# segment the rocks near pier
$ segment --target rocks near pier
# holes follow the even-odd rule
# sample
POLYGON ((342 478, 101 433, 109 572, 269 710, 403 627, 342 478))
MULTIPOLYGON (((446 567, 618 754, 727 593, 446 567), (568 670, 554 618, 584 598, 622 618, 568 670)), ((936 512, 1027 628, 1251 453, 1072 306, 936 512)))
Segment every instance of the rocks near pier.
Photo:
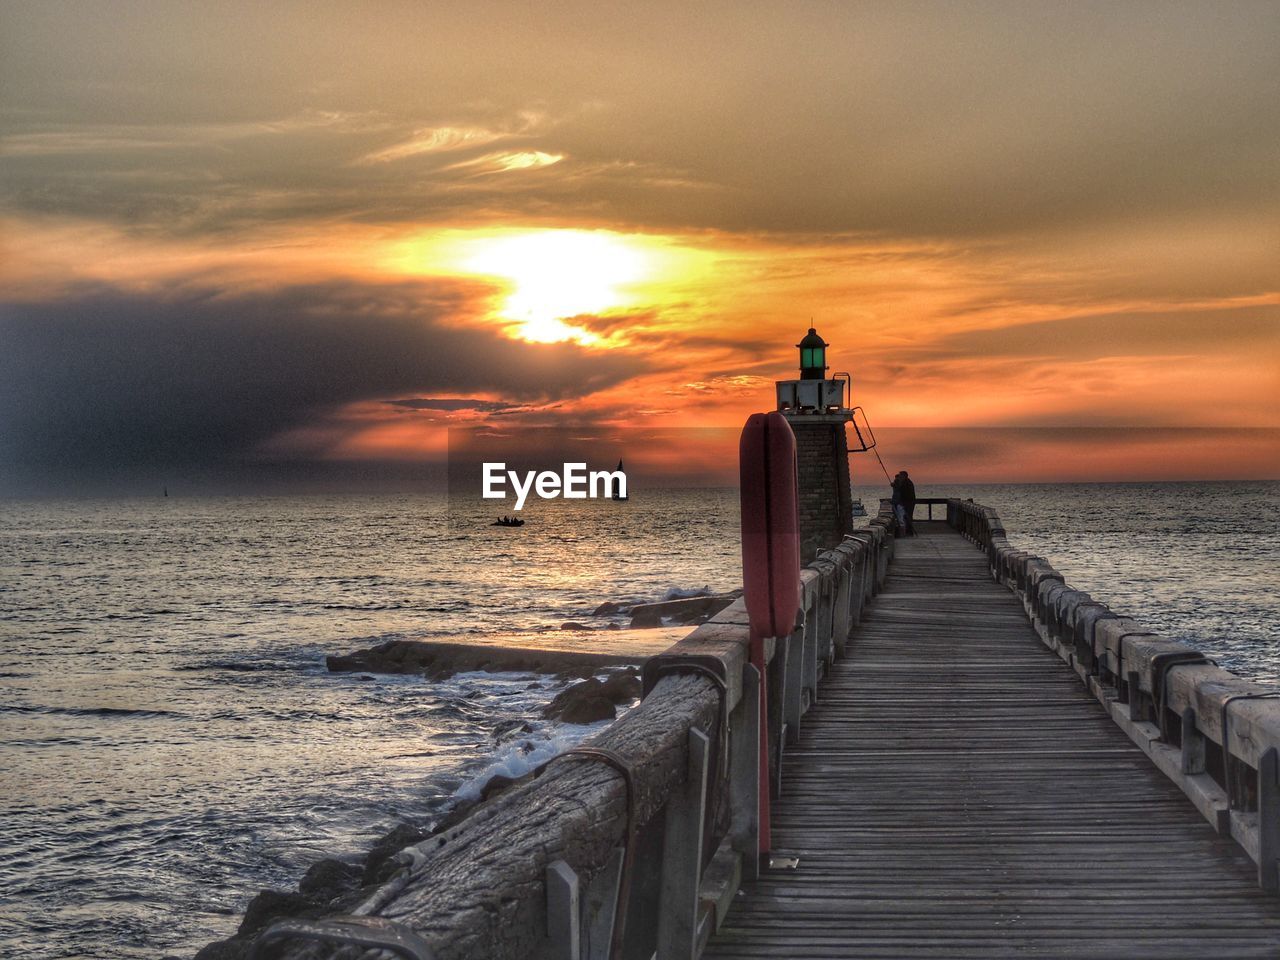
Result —
POLYGON ((604 681, 594 678, 590 678, 569 687, 556 696, 543 710, 544 717, 566 723, 586 724, 616 717, 616 706, 638 698, 641 693, 641 682, 634 669, 613 674, 604 681))
POLYGON ((303 896, 321 902, 331 902, 359 885, 363 873, 359 866, 334 859, 323 859, 313 864, 300 881, 298 892, 303 896))
POLYGON ((631 617, 630 627, 634 629, 660 627, 665 619, 681 624, 691 624, 704 621, 727 607, 742 595, 742 591, 737 590, 726 593, 716 594, 708 593, 657 602, 637 604, 630 606, 614 601, 602 602, 592 613, 593 617, 613 616, 630 613, 631 617))
POLYGON ((704 621, 729 606, 742 595, 740 590, 724 594, 705 595, 638 605, 631 608, 631 628, 644 628, 661 626, 664 618, 687 624, 704 621))
POLYGON ((702 595, 630 606, 609 600, 595 608, 592 617, 630 616, 630 631, 622 631, 617 620, 594 626, 575 620, 564 621, 555 629, 534 633, 514 633, 467 642, 423 640, 394 640, 348 654, 325 657, 330 672, 420 674, 431 680, 443 680, 463 671, 526 672, 566 676, 588 677, 604 668, 637 664, 679 639, 679 628, 704 622, 742 596, 740 590, 727 593, 702 595), (607 638, 600 635, 607 629, 615 634, 607 638))
POLYGON ((323 859, 313 864, 299 882, 297 891, 263 890, 250 901, 236 935, 210 944, 196 953, 195 960, 244 960, 257 934, 274 922, 287 919, 312 919, 351 909, 385 882, 398 867, 393 858, 400 851, 460 822, 474 805, 462 805, 428 832, 405 824, 399 824, 379 840, 361 862, 350 863, 333 859, 323 859))

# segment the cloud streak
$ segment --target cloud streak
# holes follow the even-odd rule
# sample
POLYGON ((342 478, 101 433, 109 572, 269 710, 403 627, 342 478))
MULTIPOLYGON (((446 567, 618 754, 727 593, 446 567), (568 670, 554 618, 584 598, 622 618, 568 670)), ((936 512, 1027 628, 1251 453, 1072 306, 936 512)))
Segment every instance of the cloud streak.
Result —
POLYGON ((465 127, 443 126, 417 130, 406 140, 365 155, 355 162, 362 164, 388 163, 424 154, 448 152, 490 144, 502 138, 502 134, 479 127, 465 127))

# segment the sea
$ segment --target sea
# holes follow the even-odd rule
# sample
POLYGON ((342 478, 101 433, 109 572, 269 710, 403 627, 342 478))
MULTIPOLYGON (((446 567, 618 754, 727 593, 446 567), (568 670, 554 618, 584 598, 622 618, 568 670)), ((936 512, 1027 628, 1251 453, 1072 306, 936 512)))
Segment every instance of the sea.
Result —
MULTIPOLYGON (((731 489, 632 490, 630 501, 533 502, 520 529, 494 528, 484 507, 438 496, 170 497, 0 501, 0 914, 0 954, 28 958, 189 958, 205 943, 234 934, 246 902, 262 888, 290 889, 313 861, 330 856, 355 858, 398 822, 426 827, 495 772, 515 774, 598 729, 545 722, 539 712, 565 681, 531 674, 464 673, 447 680, 326 672, 324 658, 395 638, 479 639, 505 633, 543 644, 567 621, 587 621, 603 600, 634 603, 740 586, 737 491, 731 489), (517 739, 503 735, 514 719, 530 725, 517 739)), ((917 480, 919 497, 967 497, 998 509, 1013 543, 1047 556, 1072 584, 1169 637, 1192 643, 1238 674, 1280 684, 1280 482, 935 486, 917 480)), ((855 488, 873 516, 885 487, 855 488)), ((609 643, 626 644, 626 616, 614 616, 621 629, 609 643)))

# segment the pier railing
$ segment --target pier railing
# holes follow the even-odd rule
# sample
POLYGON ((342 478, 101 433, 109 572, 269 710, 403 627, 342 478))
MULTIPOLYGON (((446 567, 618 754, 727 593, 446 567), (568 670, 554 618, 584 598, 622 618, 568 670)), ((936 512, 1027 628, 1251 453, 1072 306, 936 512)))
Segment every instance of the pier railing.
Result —
POLYGON ((840 656, 867 603, 883 584, 893 547, 893 521, 885 512, 801 570, 803 617, 791 635, 765 639, 765 675, 750 662, 748 617, 740 600, 644 665, 642 701, 606 730, 481 805, 458 825, 398 854, 400 871, 354 911, 406 924, 429 943, 435 958, 685 958, 695 957, 722 921, 743 878, 755 876, 768 861, 762 834, 761 794, 777 797, 788 744, 796 742, 805 712, 818 700, 826 669, 840 656), (763 710, 768 749, 760 748, 763 710))
POLYGON ((916 511, 923 506, 927 512, 926 519, 931 521, 934 520, 934 507, 947 508, 950 502, 947 498, 919 498, 915 502, 916 511))
POLYGON ((1128 735, 1183 791, 1220 834, 1234 838, 1257 865, 1259 885, 1274 892, 1280 884, 1277 869, 1280 852, 1280 689, 1236 677, 1190 646, 1170 640, 1069 585, 1048 560, 1012 546, 995 510, 970 501, 950 500, 946 520, 985 551, 993 577, 1018 594, 1042 641, 1068 664, 1128 735))

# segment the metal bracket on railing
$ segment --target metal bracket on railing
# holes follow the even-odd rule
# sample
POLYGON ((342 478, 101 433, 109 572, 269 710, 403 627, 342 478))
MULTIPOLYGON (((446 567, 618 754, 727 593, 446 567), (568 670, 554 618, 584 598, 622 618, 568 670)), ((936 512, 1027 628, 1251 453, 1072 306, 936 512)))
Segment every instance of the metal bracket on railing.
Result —
POLYGON ((323 942, 341 946, 353 946, 388 951, 407 960, 433 960, 433 954, 428 944, 416 933, 405 925, 379 917, 347 915, 340 915, 319 920, 291 920, 275 923, 257 936, 249 952, 247 960, 260 960, 264 956, 263 949, 269 944, 288 939, 299 939, 323 942))
POLYGON ((1106 658, 1099 657, 1097 651, 1097 627, 1100 622, 1111 619, 1123 619, 1119 614, 1110 611, 1097 617, 1094 622, 1093 634, 1088 643, 1091 665, 1090 674, 1097 678, 1101 677, 1100 663, 1106 658))
POLYGON ((618 886, 609 956, 613 960, 621 958, 624 940, 626 915, 635 855, 637 827, 635 820, 636 800, 633 771, 626 759, 614 751, 604 748, 580 745, 568 749, 550 758, 537 768, 534 775, 539 777, 553 763, 564 758, 597 760, 606 764, 622 775, 624 781, 627 798, 626 827, 623 860, 618 886))
POLYGON ((1166 736, 1167 730, 1165 692, 1165 682, 1169 671, 1173 666, 1207 664, 1216 666, 1215 662, 1198 651, 1185 650, 1156 654, 1152 659, 1152 699, 1157 711, 1157 723, 1163 740, 1166 736))
MULTIPOLYGON (((727 773, 728 759, 727 743, 729 722, 728 685, 723 672, 723 660, 713 659, 720 670, 708 663, 708 658, 697 659, 680 657, 665 658, 660 656, 651 658, 645 665, 644 679, 647 695, 662 677, 677 674, 697 674, 710 680, 717 689, 719 700, 719 713, 716 762, 713 766, 717 771, 717 780, 722 780, 727 773)), ((709 792, 708 805, 711 798, 709 792)))
MULTIPOLYGON (((694 674, 706 677, 716 686, 719 698, 719 716, 713 768, 716 772, 716 783, 728 783, 730 757, 729 742, 729 700, 727 680, 723 674, 724 662, 716 658, 670 658, 654 657, 645 663, 644 677, 647 694, 663 676, 681 674, 694 674)), ((709 822, 714 801, 714 791, 707 790, 703 814, 704 822, 709 822)))
MULTIPOLYGON (((1116 668, 1114 674, 1118 681, 1127 683, 1127 677, 1124 671, 1123 640, 1132 637, 1140 637, 1159 636, 1155 633, 1150 631, 1132 631, 1123 633, 1117 638, 1116 653, 1116 668)), ((1133 691, 1126 691, 1129 697, 1132 697, 1133 691)))
POLYGON ((1268 691, 1256 693, 1231 695, 1224 699, 1221 708, 1221 728, 1223 759, 1223 769, 1228 806, 1228 810, 1235 809, 1234 780, 1232 773, 1232 762, 1234 758, 1230 751, 1229 738, 1229 705, 1235 701, 1280 698, 1280 691, 1268 691))

